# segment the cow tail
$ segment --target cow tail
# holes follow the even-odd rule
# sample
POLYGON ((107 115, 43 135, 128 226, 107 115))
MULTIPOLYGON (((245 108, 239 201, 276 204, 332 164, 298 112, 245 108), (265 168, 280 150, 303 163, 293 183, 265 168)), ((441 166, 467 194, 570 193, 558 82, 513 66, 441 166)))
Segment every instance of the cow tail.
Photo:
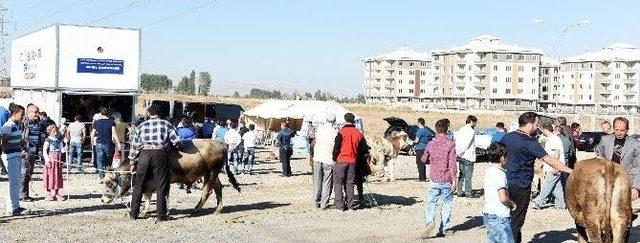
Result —
POLYGON ((612 239, 611 224, 611 215, 612 199, 612 195, 614 187, 615 175, 615 169, 613 163, 606 163, 605 167, 604 176, 605 185, 604 186, 604 193, 605 203, 604 212, 602 212, 604 216, 603 221, 601 226, 603 231, 601 233, 602 239, 606 242, 612 242, 605 239, 612 239))
POLYGON ((228 152, 225 150, 224 156, 225 160, 225 170, 228 177, 229 181, 235 189, 239 192, 241 191, 240 187, 236 179, 234 174, 230 169, 229 163, 228 152))

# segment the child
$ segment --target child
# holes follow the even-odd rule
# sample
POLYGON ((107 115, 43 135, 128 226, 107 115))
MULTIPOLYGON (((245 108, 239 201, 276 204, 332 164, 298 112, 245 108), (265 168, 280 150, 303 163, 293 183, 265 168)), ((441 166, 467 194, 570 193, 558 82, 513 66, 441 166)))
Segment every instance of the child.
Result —
POLYGON ((446 134, 448 130, 447 122, 443 119, 436 122, 436 129, 437 135, 428 143, 421 160, 424 163, 430 162, 429 171, 429 177, 431 181, 429 185, 429 190, 425 202, 426 202, 425 219, 427 225, 422 236, 423 239, 428 238, 435 227, 435 212, 436 204, 439 199, 443 201, 441 216, 441 222, 438 234, 440 236, 451 233, 448 230, 448 225, 451 215, 453 196, 456 188, 457 176, 457 166, 455 144, 453 141, 448 139, 446 134))
POLYGON ((485 196, 484 215, 484 225, 487 231, 488 242, 507 243, 514 242, 514 238, 510 224, 510 210, 516 210, 516 204, 510 200, 507 194, 507 183, 505 171, 507 149, 503 145, 496 143, 492 143, 489 147, 487 151, 490 163, 485 170, 484 187, 485 196))
POLYGON ((62 166, 62 152, 64 149, 64 143, 58 132, 58 128, 54 125, 49 125, 47 129, 49 136, 45 139, 43 147, 43 153, 45 161, 44 176, 44 186, 47 191, 46 200, 51 201, 55 200, 64 201, 64 197, 61 196, 59 192, 63 187, 62 166))

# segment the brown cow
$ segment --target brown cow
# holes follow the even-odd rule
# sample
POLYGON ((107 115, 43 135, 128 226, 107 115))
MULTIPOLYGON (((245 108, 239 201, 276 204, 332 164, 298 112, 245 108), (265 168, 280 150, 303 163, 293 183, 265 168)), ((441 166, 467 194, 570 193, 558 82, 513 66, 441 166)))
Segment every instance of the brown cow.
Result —
POLYGON ((586 242, 587 238, 591 242, 626 242, 631 224, 632 215, 629 177, 623 166, 601 158, 595 158, 582 161, 576 164, 574 171, 569 177, 567 182, 566 195, 569 211, 576 222, 576 226, 579 234, 579 242, 586 242))
POLYGON ((370 153, 370 164, 373 174, 380 175, 384 174, 384 181, 395 181, 395 159, 397 158, 400 151, 411 145, 408 136, 405 132, 402 131, 396 132, 387 138, 383 139, 381 138, 377 138, 372 141, 370 153))
MULTIPOLYGON (((182 183, 189 186, 201 178, 203 178, 204 184, 202 197, 196 207, 196 210, 201 209, 214 189, 217 201, 216 213, 222 212, 222 185, 218 176, 223 167, 229 172, 229 168, 227 156, 227 150, 224 144, 218 141, 214 141, 207 139, 199 139, 184 144, 183 148, 178 152, 171 152, 169 160, 171 175, 171 183, 182 183)), ((118 173, 122 171, 129 171, 130 166, 127 160, 119 166, 114 173, 107 173, 104 183, 107 189, 102 198, 102 202, 109 203, 118 198, 127 194, 131 186, 131 173, 118 173)), ((147 212, 150 198, 152 193, 156 191, 154 181, 150 177, 146 182, 144 194, 146 200, 142 214, 147 212)), ((232 172, 227 174, 230 182, 236 190, 240 191, 240 188, 232 172)))

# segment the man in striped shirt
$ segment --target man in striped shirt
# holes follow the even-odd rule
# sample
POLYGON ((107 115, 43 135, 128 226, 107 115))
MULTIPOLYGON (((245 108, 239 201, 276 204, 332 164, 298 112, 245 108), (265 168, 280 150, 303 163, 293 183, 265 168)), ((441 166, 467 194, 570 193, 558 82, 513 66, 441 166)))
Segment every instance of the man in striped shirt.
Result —
POLYGON ((39 161, 39 156, 42 148, 41 144, 42 124, 39 117, 39 107, 33 104, 29 104, 27 107, 26 114, 27 118, 24 124, 23 138, 27 145, 23 152, 27 154, 22 166, 21 183, 21 201, 31 202, 35 200, 29 196, 29 189, 36 161, 39 161))
POLYGON ((24 109, 22 106, 11 103, 9 106, 10 116, 9 120, 3 125, 1 131, 2 137, 1 141, 2 153, 2 159, 6 162, 6 166, 8 170, 8 188, 7 192, 5 210, 7 214, 15 216, 20 215, 24 209, 19 206, 20 187, 21 183, 20 179, 21 167, 23 163, 21 153, 24 146, 25 145, 22 136, 22 130, 20 124, 24 116, 24 109))
POLYGON ((152 105, 147 109, 150 119, 142 123, 138 128, 138 132, 131 144, 131 149, 129 157, 131 161, 131 172, 135 175, 131 205, 130 218, 134 220, 138 218, 144 183, 149 175, 153 175, 156 186, 157 204, 157 221, 163 221, 168 220, 166 203, 169 192, 170 178, 170 173, 168 161, 168 152, 170 148, 170 144, 176 147, 181 146, 181 140, 175 128, 172 124, 165 120, 160 119, 158 115, 160 108, 156 105, 152 105))

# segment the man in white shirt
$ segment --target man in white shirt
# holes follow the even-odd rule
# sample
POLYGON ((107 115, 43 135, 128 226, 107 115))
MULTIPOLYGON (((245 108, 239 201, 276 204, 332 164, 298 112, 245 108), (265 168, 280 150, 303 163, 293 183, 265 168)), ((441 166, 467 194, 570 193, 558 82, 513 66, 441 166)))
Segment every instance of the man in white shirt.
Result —
MULTIPOLYGON (((545 163, 543 166, 545 177, 541 192, 533 201, 533 209, 541 209, 546 199, 553 193, 555 200, 555 208, 560 209, 565 209, 564 194, 564 190, 560 181, 561 173, 545 163)), ((557 159, 564 164, 566 164, 564 153, 564 149, 562 141, 551 123, 541 125, 541 129, 544 135, 547 139, 544 147, 549 156, 557 159)))
POLYGON ((241 158, 238 158, 239 153, 238 149, 241 142, 242 138, 240 134, 237 130, 237 126, 235 123, 231 123, 230 128, 224 135, 224 140, 228 147, 228 157, 233 163, 232 173, 239 174, 238 169, 238 163, 241 158))
POLYGON ((472 177, 474 168, 474 164, 476 160, 475 129, 477 122, 477 118, 471 115, 466 118, 466 124, 455 133, 455 140, 456 154, 459 167, 459 173, 457 187, 457 195, 460 197, 472 197, 472 177))
POLYGON ((333 160, 333 149, 338 130, 334 126, 336 118, 334 114, 327 114, 325 123, 319 127, 315 133, 315 151, 313 175, 314 197, 315 206, 324 210, 328 208, 329 201, 333 187, 333 173, 332 173, 334 161, 333 160))
POLYGON ((248 125, 249 131, 243 134, 242 138, 244 145, 244 149, 243 158, 244 168, 243 173, 247 173, 251 176, 255 153, 256 142, 257 136, 255 131, 255 125, 253 124, 248 125))
POLYGON ((67 131, 65 134, 66 139, 69 141, 69 151, 67 155, 68 162, 76 167, 79 171, 83 171, 82 166, 82 161, 83 153, 82 148, 84 140, 86 136, 86 129, 85 124, 81 122, 82 117, 76 114, 74 122, 69 124, 67 131), (77 162, 73 163, 74 156, 77 162))

